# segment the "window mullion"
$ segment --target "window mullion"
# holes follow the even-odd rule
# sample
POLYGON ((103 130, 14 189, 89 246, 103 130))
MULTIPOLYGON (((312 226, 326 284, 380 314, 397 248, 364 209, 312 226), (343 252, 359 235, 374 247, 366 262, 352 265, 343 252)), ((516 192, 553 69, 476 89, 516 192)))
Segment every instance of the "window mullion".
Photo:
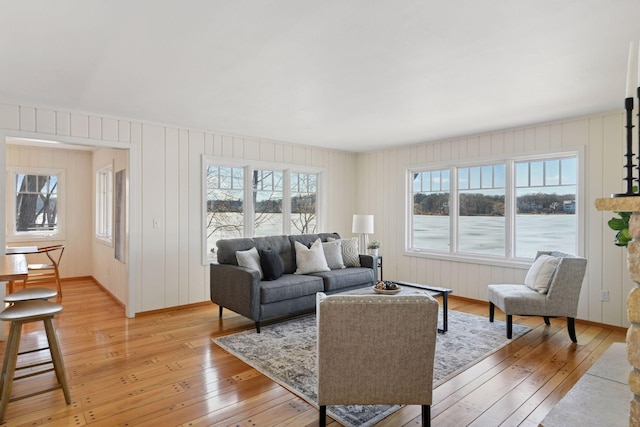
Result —
POLYGON ((292 170, 285 169, 283 172, 283 180, 284 178, 283 187, 283 202, 282 210, 284 230, 285 235, 291 234, 291 179, 290 175, 292 170))
POLYGON ((244 236, 249 237, 253 237, 254 231, 255 208, 253 204, 253 194, 254 190, 253 185, 253 169, 249 166, 244 167, 244 196, 245 200, 243 206, 243 214, 244 236))
POLYGON ((505 255, 507 259, 514 259, 515 215, 516 211, 515 202, 516 199, 515 194, 515 171, 514 173, 515 163, 512 159, 505 163, 505 226, 505 255))
POLYGON ((449 253, 455 254, 458 250, 458 226, 459 208, 458 167, 450 167, 450 173, 451 177, 450 179, 449 206, 450 226, 450 246, 449 253))

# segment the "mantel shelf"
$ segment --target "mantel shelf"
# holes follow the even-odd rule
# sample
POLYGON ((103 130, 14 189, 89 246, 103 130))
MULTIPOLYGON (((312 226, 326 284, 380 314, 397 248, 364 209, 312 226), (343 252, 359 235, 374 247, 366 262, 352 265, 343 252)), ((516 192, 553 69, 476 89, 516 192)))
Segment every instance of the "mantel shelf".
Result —
POLYGON ((600 211, 613 211, 618 212, 623 211, 632 212, 636 212, 640 211, 640 194, 639 196, 623 197, 601 198, 596 199, 595 204, 596 209, 600 211))

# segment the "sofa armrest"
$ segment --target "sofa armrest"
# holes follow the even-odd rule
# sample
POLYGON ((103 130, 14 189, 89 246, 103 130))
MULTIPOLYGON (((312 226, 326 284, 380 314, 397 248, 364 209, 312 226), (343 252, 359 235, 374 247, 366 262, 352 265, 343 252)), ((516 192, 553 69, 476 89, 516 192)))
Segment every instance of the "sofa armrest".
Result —
POLYGON ((359 254, 360 263, 362 267, 371 268, 372 268, 376 267, 375 263, 376 261, 376 257, 366 254, 359 254))
POLYGON ((374 281, 375 283, 378 279, 377 256, 374 256, 366 254, 359 254, 359 256, 361 267, 368 268, 370 268, 374 270, 374 281))
POLYGON ((259 321, 260 317, 260 275, 258 271, 239 266, 223 264, 210 264, 210 295, 211 301, 221 306, 229 309, 255 321, 259 321))

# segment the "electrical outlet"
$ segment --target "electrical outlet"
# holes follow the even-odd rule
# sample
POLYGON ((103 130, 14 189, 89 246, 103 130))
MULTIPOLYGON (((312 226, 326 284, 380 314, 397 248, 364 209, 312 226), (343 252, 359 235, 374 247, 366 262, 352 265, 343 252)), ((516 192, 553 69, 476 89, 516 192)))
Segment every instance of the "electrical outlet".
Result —
POLYGON ((608 302, 609 300, 609 291, 607 290, 602 290, 601 293, 601 301, 604 302, 608 302))

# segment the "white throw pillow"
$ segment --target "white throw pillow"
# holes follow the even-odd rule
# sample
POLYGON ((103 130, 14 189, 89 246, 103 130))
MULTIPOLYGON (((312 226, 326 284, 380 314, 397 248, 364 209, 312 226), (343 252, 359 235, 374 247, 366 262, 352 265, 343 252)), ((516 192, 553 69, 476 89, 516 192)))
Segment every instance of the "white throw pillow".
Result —
POLYGON ((361 267, 359 255, 358 244, 358 238, 355 237, 350 239, 342 239, 328 238, 327 241, 341 241, 343 262, 346 267, 361 267))
POLYGON ((339 240, 322 243, 324 253, 328 266, 332 270, 346 268, 343 261, 342 250, 342 245, 340 240, 339 240))
POLYGON ((309 248, 302 244, 296 241, 295 243, 296 259, 297 268, 294 274, 304 274, 325 271, 331 271, 327 264, 324 253, 321 240, 317 239, 309 248))
POLYGON ((241 266, 255 270, 259 270, 261 280, 263 277, 263 272, 261 267, 259 254, 256 248, 254 247, 245 251, 236 251, 236 258, 239 266, 241 266))
POLYGON ((548 255, 540 255, 531 266, 525 278, 524 284, 533 290, 534 290, 542 294, 546 294, 553 275, 561 259, 561 258, 548 255))

